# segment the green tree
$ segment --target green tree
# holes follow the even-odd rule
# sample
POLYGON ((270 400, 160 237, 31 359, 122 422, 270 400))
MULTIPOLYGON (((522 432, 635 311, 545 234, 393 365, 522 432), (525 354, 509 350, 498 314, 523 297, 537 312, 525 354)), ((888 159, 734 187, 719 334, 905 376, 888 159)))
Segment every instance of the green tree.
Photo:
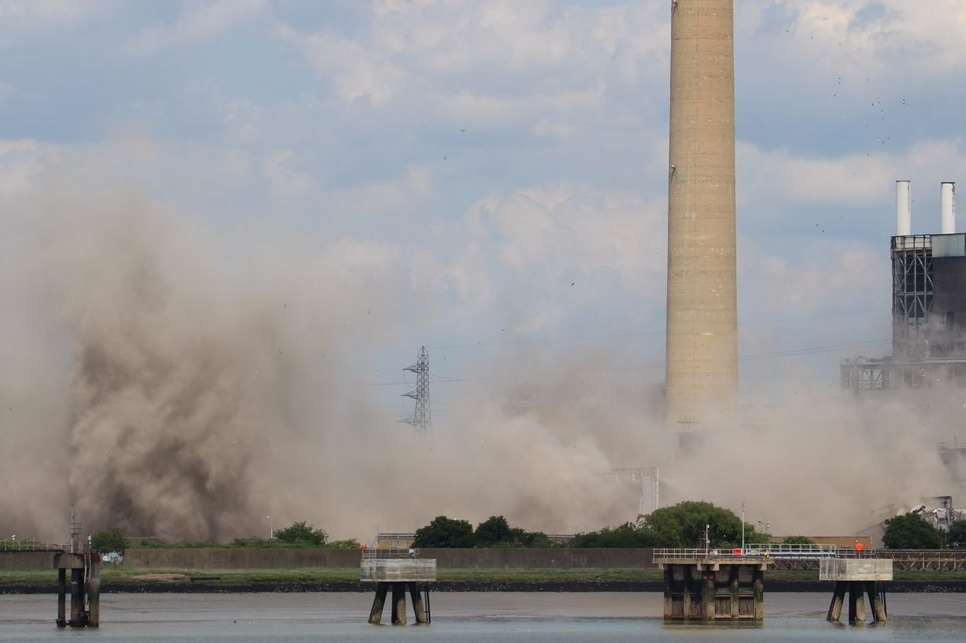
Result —
MULTIPOLYGON (((740 545, 742 538, 742 523, 740 518, 730 510, 703 501, 684 501, 670 507, 661 508, 640 519, 641 526, 653 532, 655 545, 663 547, 702 547, 705 543, 705 530, 707 525, 711 547, 726 547, 740 545)), ((768 541, 768 535, 757 531, 746 522, 744 528, 746 543, 759 543, 768 541)))
POLYGON ((326 532, 320 529, 316 529, 312 526, 304 522, 296 522, 286 528, 277 531, 273 534, 278 541, 305 546, 322 546, 326 543, 328 536, 326 532))
POLYGON ((512 543, 515 545, 530 548, 550 548, 555 545, 546 534, 542 532, 530 532, 517 528, 511 529, 512 535, 512 543))
POLYGON ((430 524, 415 531, 414 547, 425 548, 437 547, 446 548, 470 548, 474 546, 475 542, 472 525, 468 521, 452 519, 445 516, 437 516, 430 524))
POLYGON ((888 549, 939 549, 942 544, 942 533, 917 514, 904 514, 885 521, 886 528, 883 537, 883 542, 888 549))
POLYGON ((966 549, 966 520, 960 520, 952 523, 947 534, 947 543, 951 548, 966 549))
POLYGON ((507 521, 503 516, 492 516, 478 525, 474 534, 475 546, 480 547, 491 547, 503 544, 513 544, 514 534, 507 521))
POLYGON ((781 544, 790 545, 813 545, 816 543, 814 541, 804 536, 791 536, 783 539, 781 544))
POLYGON ((119 529, 115 528, 98 532, 91 537, 91 545, 93 549, 99 552, 117 552, 123 554, 126 549, 126 541, 122 533, 119 529))
POLYGON ((577 534, 571 542, 572 547, 580 548, 603 547, 623 547, 627 548, 644 547, 654 547, 657 543, 654 532, 646 526, 628 522, 615 528, 604 528, 597 531, 577 534))

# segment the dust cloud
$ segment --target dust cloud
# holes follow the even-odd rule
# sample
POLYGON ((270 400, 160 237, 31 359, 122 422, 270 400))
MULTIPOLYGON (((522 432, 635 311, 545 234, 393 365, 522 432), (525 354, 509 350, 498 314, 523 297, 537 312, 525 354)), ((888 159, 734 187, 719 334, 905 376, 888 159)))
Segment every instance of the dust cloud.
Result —
POLYGON ((615 371, 613 365, 627 359, 619 345, 565 352, 518 346, 480 366, 478 381, 449 403, 449 414, 429 434, 416 438, 375 400, 351 357, 353 348, 390 338, 406 287, 404 258, 378 244, 335 240, 319 250, 292 242, 249 243, 242 253, 197 220, 131 195, 92 195, 53 190, 15 204, 1 248, 8 259, 0 284, 4 303, 0 423, 0 532, 61 539, 69 506, 75 505, 88 528, 119 527, 131 535, 173 540, 218 541, 265 534, 267 515, 278 525, 305 519, 340 537, 370 538, 375 530, 413 530, 440 513, 477 521, 497 513, 526 528, 562 534, 632 520, 637 514, 638 489, 607 474, 614 468, 659 465, 666 481, 665 500, 704 499, 736 507, 745 502, 750 518, 770 521, 774 533, 838 534, 854 532, 881 519, 883 511, 950 488, 933 446, 948 418, 936 409, 924 413, 906 399, 861 403, 832 391, 796 386, 796 394, 772 406, 754 402, 740 420, 724 421, 689 455, 680 455, 675 437, 661 425, 659 370, 615 371))

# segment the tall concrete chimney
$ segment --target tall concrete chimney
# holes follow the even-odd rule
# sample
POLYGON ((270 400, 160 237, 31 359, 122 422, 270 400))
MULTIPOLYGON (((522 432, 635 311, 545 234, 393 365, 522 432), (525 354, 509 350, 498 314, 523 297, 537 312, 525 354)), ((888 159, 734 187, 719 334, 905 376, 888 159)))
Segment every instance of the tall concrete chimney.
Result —
POLYGON ((729 414, 734 408, 738 381, 737 344, 734 50, 734 0, 673 0, 672 9, 671 83, 666 372, 666 412, 669 425, 681 430, 705 428, 721 413, 729 414))
POLYGON ((911 235, 911 230, 912 210, 911 181, 907 180, 897 180, 896 185, 897 211, 897 236, 906 236, 911 235))
POLYGON ((943 181, 941 184, 941 229, 943 234, 951 234, 956 232, 956 183, 951 181, 943 181))

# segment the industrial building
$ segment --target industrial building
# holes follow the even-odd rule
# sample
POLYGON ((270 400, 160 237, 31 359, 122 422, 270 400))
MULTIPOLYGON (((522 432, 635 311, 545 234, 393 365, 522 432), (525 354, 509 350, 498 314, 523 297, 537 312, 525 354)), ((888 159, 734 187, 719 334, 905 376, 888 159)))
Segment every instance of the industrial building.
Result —
POLYGON ((904 388, 923 388, 947 385, 966 387, 966 233, 956 233, 956 184, 944 181, 941 185, 941 234, 911 234, 911 181, 897 181, 897 234, 890 239, 890 250, 892 273, 892 355, 881 358, 856 358, 844 360, 841 367, 842 387, 856 393, 904 388))
MULTIPOLYGON (((897 232, 890 240, 892 287, 892 355, 880 358, 855 358, 843 360, 841 367, 842 387, 857 395, 872 395, 886 391, 951 388, 966 388, 966 234, 956 230, 956 183, 945 181, 941 183, 940 234, 912 234, 912 185, 907 179, 896 182, 897 232)), ((955 440, 937 445, 938 455, 952 482, 960 484, 966 482, 966 446, 955 440)), ((943 503, 932 509, 925 503, 914 510, 940 529, 947 529, 952 520, 966 514, 966 510, 954 510, 950 496, 927 499, 927 503, 939 500, 943 503)), ((925 397, 921 404, 928 405, 933 398, 925 397)))

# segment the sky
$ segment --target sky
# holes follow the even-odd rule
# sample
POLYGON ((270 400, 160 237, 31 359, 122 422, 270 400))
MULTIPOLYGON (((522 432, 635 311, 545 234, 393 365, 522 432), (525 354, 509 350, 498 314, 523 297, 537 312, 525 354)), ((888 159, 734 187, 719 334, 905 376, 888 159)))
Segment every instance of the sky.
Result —
MULTIPOLYGON (((434 412, 444 418, 448 399, 496 374, 480 365, 536 346, 553 357, 584 349, 608 351, 606 378, 636 370, 661 383, 664 341, 670 1, 662 0, 371 1, 216 0, 166 3, 68 0, 0 0, 0 213, 9 218, 21 198, 46 192, 55 181, 83 185, 93 199, 116 192, 133 193, 199 225, 234 257, 272 256, 283 269, 290 248, 340 261, 343 270, 380 287, 382 324, 345 338, 359 382, 390 411, 403 415, 410 380, 400 369, 413 361, 420 344, 431 348, 434 412)), ((739 0, 736 17, 739 273, 743 391, 787 388, 796 378, 835 387, 841 357, 888 352, 889 306, 888 238, 895 228, 894 180, 913 179, 913 231, 930 232, 939 228, 939 182, 958 179, 965 157, 966 4, 959 0, 739 0)), ((303 288, 325 292, 327 284, 309 281, 303 288)))

